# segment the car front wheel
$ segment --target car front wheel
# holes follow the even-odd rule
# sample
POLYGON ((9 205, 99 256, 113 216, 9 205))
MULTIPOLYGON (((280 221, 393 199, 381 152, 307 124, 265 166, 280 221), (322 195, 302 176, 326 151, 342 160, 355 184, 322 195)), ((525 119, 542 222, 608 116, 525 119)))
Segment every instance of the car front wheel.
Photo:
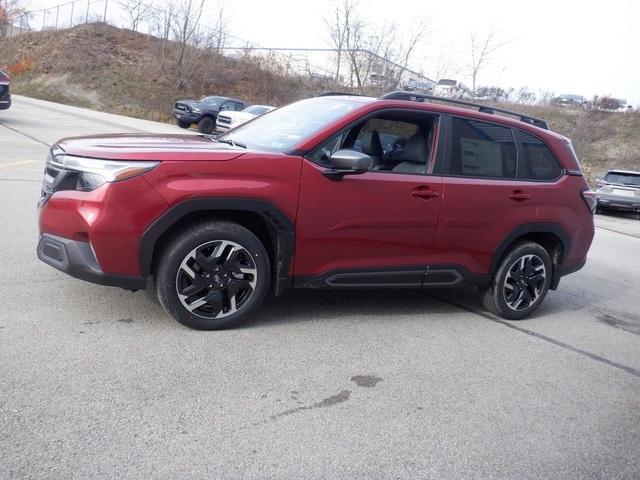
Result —
POLYGON ((198 123, 198 128, 199 132, 204 134, 208 134, 212 133, 215 127, 215 120, 209 117, 203 117, 198 123))
POLYGON ((523 319, 533 312, 543 301, 548 291, 552 276, 552 262, 548 252, 539 244, 532 242, 520 242, 513 247, 503 259, 494 275, 491 285, 480 290, 483 306, 491 312, 505 319, 514 320, 523 319))
POLYGON ((235 223, 219 221, 193 225, 173 240, 163 252, 156 273, 155 281, 158 299, 165 310, 179 322, 192 328, 206 330, 216 330, 234 327, 246 321, 262 302, 268 291, 270 283, 270 266, 267 252, 258 238, 249 230, 235 223))

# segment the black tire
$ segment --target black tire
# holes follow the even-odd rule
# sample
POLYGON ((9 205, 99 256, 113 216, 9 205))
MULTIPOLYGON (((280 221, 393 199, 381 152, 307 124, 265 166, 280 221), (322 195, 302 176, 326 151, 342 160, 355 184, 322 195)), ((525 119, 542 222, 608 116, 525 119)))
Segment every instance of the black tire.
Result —
POLYGON ((177 120, 177 125, 181 128, 186 129, 190 128, 191 124, 190 122, 185 121, 181 120, 177 120))
POLYGON ((177 321, 191 328, 203 330, 217 330, 235 327, 246 321, 262 303, 269 289, 271 278, 269 258, 264 246, 252 232, 237 224, 224 221, 210 221, 191 225, 181 233, 174 237, 163 251, 155 274, 156 292, 161 305, 177 321), (179 288, 183 294, 194 290, 194 294, 179 296, 179 288), (209 297, 214 301, 202 304, 209 297), (241 269, 255 273, 240 273, 241 269), (204 268, 195 261, 198 257, 204 268), (201 307, 189 309, 198 303, 201 307), (220 259, 216 254, 220 248, 220 259), (233 292, 233 303, 231 303, 231 292, 233 292))
POLYGON ((514 245, 501 261, 495 273, 490 286, 480 289, 483 306, 492 313, 505 319, 512 320, 524 319, 534 311, 543 301, 548 291, 552 279, 553 267, 549 253, 539 243, 524 241, 514 245), (517 274, 525 258, 523 273, 517 274), (543 278, 539 279, 542 272, 543 278))
POLYGON ((198 128, 199 132, 204 134, 208 134, 212 133, 215 127, 215 121, 213 118, 209 117, 203 117, 198 123, 198 128))

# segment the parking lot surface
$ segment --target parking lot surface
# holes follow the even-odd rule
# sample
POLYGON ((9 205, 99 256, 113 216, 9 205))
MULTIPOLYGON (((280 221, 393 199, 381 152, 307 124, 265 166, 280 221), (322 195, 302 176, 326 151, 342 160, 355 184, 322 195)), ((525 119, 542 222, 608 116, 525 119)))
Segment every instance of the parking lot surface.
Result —
POLYGON ((282 297, 269 299, 248 327, 222 332, 197 332, 178 325, 144 294, 89 284, 61 274, 36 259, 37 228, 36 207, 47 149, 63 136, 118 132, 185 132, 174 126, 125 118, 15 96, 12 109, 0 113, 0 457, 0 478, 75 479, 99 478, 158 479, 348 478, 519 479, 640 479, 640 221, 629 215, 597 215, 595 239, 585 269, 565 278, 530 320, 506 322, 483 311, 473 291, 291 291, 282 297))

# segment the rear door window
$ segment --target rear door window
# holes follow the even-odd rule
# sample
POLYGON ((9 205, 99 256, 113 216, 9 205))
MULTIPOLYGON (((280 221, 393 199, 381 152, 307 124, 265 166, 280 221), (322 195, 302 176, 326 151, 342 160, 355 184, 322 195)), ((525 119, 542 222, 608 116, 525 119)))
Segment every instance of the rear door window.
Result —
POLYGON ((515 179, 516 175, 517 157, 516 145, 510 128, 485 122, 453 117, 452 121, 450 157, 444 173, 455 176, 506 179, 515 179))
POLYGON ((544 142, 534 136, 519 130, 517 130, 518 139, 522 148, 522 158, 519 164, 518 178, 523 180, 546 181, 552 181, 560 177, 562 173, 561 169, 557 161, 549 149, 544 142))

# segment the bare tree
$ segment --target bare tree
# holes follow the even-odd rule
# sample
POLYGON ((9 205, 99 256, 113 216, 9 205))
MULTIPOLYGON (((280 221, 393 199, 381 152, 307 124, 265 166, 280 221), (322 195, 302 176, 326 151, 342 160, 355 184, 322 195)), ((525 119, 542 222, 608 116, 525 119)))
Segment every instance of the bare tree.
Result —
POLYGON ((0 0, 0 38, 3 38, 11 33, 11 27, 14 25, 14 21, 26 13, 25 9, 22 6, 22 2, 19 0, 0 0))
POLYGON ((470 73, 472 80, 472 89, 475 94, 477 87, 477 81, 481 70, 487 66, 494 58, 494 54, 500 49, 510 42, 508 41, 501 41, 499 38, 499 32, 492 30, 485 36, 481 36, 475 31, 470 32, 469 37, 469 61, 470 73))
POLYGON ((328 32, 330 43, 336 50, 336 62, 335 83, 337 86, 340 82, 340 72, 342 61, 342 55, 346 40, 346 31, 348 26, 348 22, 345 22, 345 16, 349 19, 350 11, 356 4, 345 1, 342 7, 335 5, 333 15, 331 18, 323 18, 325 24, 328 32))
POLYGON ((335 80, 339 82, 341 65, 345 56, 349 67, 350 85, 362 91, 366 86, 381 89, 397 86, 419 44, 430 33, 426 20, 420 19, 414 23, 408 37, 398 37, 397 31, 402 31, 394 24, 382 27, 369 24, 360 14, 358 0, 342 0, 342 3, 336 5, 331 18, 324 18, 330 44, 337 50, 337 60, 335 80))
POLYGON ((215 36, 215 46, 217 53, 221 53, 226 43, 228 36, 229 26, 231 22, 231 16, 224 0, 222 0, 218 5, 218 9, 216 17, 215 36))
POLYGON ((127 15, 131 28, 135 32, 137 32, 141 22, 148 20, 153 16, 153 7, 142 0, 124 0, 120 2, 120 4, 127 15))
POLYGON ((175 62, 180 76, 182 66, 188 46, 198 35, 198 30, 201 17, 202 17, 205 0, 185 0, 179 4, 172 21, 171 27, 177 47, 175 62))
POLYGON ((162 8, 154 9, 152 13, 151 22, 153 34, 160 39, 160 49, 159 56, 161 60, 160 67, 163 68, 165 64, 167 48, 170 40, 172 23, 176 12, 176 8, 175 3, 170 0, 165 2, 162 8))

